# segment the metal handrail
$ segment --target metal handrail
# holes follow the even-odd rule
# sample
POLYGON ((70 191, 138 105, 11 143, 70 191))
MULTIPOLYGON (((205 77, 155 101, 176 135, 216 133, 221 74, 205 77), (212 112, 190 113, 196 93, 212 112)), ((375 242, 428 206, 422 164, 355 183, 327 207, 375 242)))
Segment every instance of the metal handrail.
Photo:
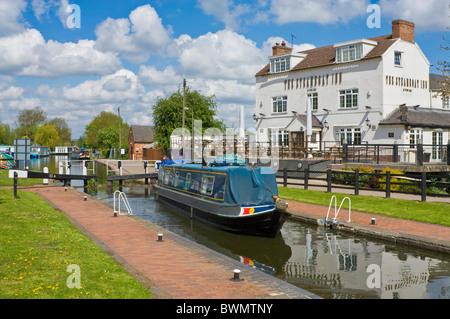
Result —
POLYGON ((124 192, 118 190, 114 192, 114 213, 118 213, 120 215, 126 215, 121 212, 120 205, 120 198, 123 201, 128 212, 128 215, 133 215, 132 211, 130 206, 126 195, 124 192), (118 210, 116 210, 116 196, 117 192, 119 194, 118 197, 118 210))
POLYGON ((349 215, 348 222, 352 221, 351 220, 351 199, 348 197, 343 198, 343 200, 342 200, 338 210, 336 210, 336 204, 337 204, 336 200, 337 200, 335 195, 334 194, 331 198, 327 214, 325 218, 325 225, 326 225, 330 211, 332 202, 334 198, 335 208, 335 214, 333 220, 333 222, 335 222, 343 204, 346 198, 349 202, 349 215))

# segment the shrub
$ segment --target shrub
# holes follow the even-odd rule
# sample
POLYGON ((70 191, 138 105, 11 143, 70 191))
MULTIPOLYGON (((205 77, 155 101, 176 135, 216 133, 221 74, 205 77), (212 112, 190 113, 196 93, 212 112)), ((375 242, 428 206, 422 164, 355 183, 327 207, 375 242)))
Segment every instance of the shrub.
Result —
MULTIPOLYGON (((375 171, 372 167, 358 166, 357 170, 361 173, 364 173, 359 175, 360 186, 365 187, 375 188, 377 184, 373 182, 377 182, 377 177, 374 175, 369 175, 375 173, 375 171)), ((352 170, 356 171, 356 168, 352 170)))
MULTIPOLYGON (((390 179, 391 183, 397 183, 404 182, 404 180, 394 177, 391 176, 394 175, 404 175, 404 172, 387 167, 379 173, 383 174, 379 179, 380 184, 379 185, 380 189, 385 190, 386 190, 386 176, 383 175, 385 175, 387 171, 389 171, 391 175, 390 179)), ((393 191, 399 191, 402 185, 395 184, 391 184, 391 188, 389 188, 393 191)))
MULTIPOLYGON (((359 175, 360 186, 367 187, 375 187, 375 183, 372 183, 377 180, 375 175, 367 175, 364 173, 371 174, 375 172, 374 168, 362 166, 361 165, 356 168, 344 167, 343 166, 342 171, 354 171, 352 172, 358 171, 363 174, 359 175)), ((348 185, 355 185, 354 181, 355 179, 354 174, 349 174, 344 172, 342 173, 333 174, 333 178, 332 180, 334 183, 348 185)))

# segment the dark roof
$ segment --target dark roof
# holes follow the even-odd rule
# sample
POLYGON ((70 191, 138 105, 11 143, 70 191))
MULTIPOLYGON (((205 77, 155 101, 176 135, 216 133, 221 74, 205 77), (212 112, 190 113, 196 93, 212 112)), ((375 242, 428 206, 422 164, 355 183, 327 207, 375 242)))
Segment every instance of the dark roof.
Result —
MULTIPOLYGON (((300 53, 307 54, 306 58, 305 58, 288 72, 324 66, 333 65, 335 64, 335 47, 332 45, 322 47, 299 52, 300 53)), ((377 45, 363 58, 360 60, 365 60, 374 58, 381 57, 397 39, 393 39, 391 35, 382 36, 371 38, 369 40, 377 42, 377 45)), ((264 68, 259 71, 255 76, 264 76, 270 74, 270 64, 267 64, 264 68)))
POLYGON ((133 137, 133 141, 139 143, 149 143, 153 142, 154 136, 154 126, 134 125, 133 124, 130 128, 130 133, 133 137))
POLYGON ((448 82, 448 76, 439 75, 437 74, 430 74, 429 77, 430 86, 429 84, 430 90, 440 90, 441 88, 441 84, 447 80, 448 82))
MULTIPOLYGON (((287 127, 297 118, 305 127, 307 124, 307 115, 305 114, 297 114, 297 116, 292 119, 286 127, 287 127)), ((322 129, 323 125, 322 122, 313 114, 312 115, 312 121, 311 126, 314 127, 321 127, 322 129)))
POLYGON ((448 110, 414 107, 407 107, 405 113, 402 113, 399 107, 395 110, 385 119, 380 122, 379 125, 402 125, 414 127, 441 128, 450 128, 450 111, 448 110))

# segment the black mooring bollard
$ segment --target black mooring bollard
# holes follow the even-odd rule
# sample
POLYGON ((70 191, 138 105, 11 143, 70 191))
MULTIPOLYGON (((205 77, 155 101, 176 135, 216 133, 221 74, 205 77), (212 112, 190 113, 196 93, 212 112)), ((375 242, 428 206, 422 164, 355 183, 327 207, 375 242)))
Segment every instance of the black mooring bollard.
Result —
POLYGON ((18 198, 17 191, 18 174, 17 172, 16 172, 14 172, 14 198, 16 199, 18 198))
POLYGON ((240 270, 238 269, 234 269, 234 274, 233 278, 229 279, 232 281, 234 281, 239 282, 244 280, 242 279, 240 279, 240 270))
POLYGON ((159 233, 158 236, 158 240, 156 241, 160 242, 164 241, 161 239, 163 238, 163 234, 161 233, 159 233))

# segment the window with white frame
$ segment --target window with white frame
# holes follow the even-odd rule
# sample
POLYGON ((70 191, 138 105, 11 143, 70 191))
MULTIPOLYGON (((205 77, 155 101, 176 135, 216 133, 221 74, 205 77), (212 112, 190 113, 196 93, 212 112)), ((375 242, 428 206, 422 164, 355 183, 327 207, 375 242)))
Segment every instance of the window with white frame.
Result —
POLYGON ((311 110, 313 111, 317 111, 318 109, 318 93, 316 92, 312 93, 308 93, 306 97, 311 99, 311 110))
POLYGON ((288 147, 289 145, 289 131, 283 130, 272 129, 271 132, 271 137, 270 142, 271 146, 288 147))
POLYGON ((270 64, 270 73, 275 73, 282 72, 290 70, 290 58, 288 57, 279 57, 281 58, 277 58, 271 59, 270 64))
POLYGON ((361 144, 361 128, 355 127, 353 128, 343 128, 339 129, 336 133, 336 138, 341 144, 345 142, 344 141, 348 144, 358 145, 361 144))
POLYGON ((394 54, 394 62, 395 66, 401 67, 402 65, 402 52, 397 52, 397 50, 394 54))
POLYGON ((358 107, 358 89, 351 89, 347 90, 340 90, 340 108, 354 108, 358 107))
POLYGON ((411 129, 413 130, 409 130, 410 147, 411 149, 415 149, 417 144, 418 144, 423 142, 423 130, 419 129, 411 129))
POLYGON ((442 148, 443 142, 443 132, 432 132, 432 159, 442 159, 443 151, 443 146, 442 148))
POLYGON ((273 97, 272 99, 273 103, 273 107, 272 112, 275 113, 283 113, 287 112, 287 96, 279 96, 277 97, 273 97))
POLYGON ((342 63, 349 62, 361 59, 362 57, 362 44, 356 44, 354 45, 350 45, 336 48, 336 63, 342 63))
POLYGON ((442 108, 445 109, 449 109, 450 107, 450 96, 448 95, 443 95, 442 98, 442 108))

